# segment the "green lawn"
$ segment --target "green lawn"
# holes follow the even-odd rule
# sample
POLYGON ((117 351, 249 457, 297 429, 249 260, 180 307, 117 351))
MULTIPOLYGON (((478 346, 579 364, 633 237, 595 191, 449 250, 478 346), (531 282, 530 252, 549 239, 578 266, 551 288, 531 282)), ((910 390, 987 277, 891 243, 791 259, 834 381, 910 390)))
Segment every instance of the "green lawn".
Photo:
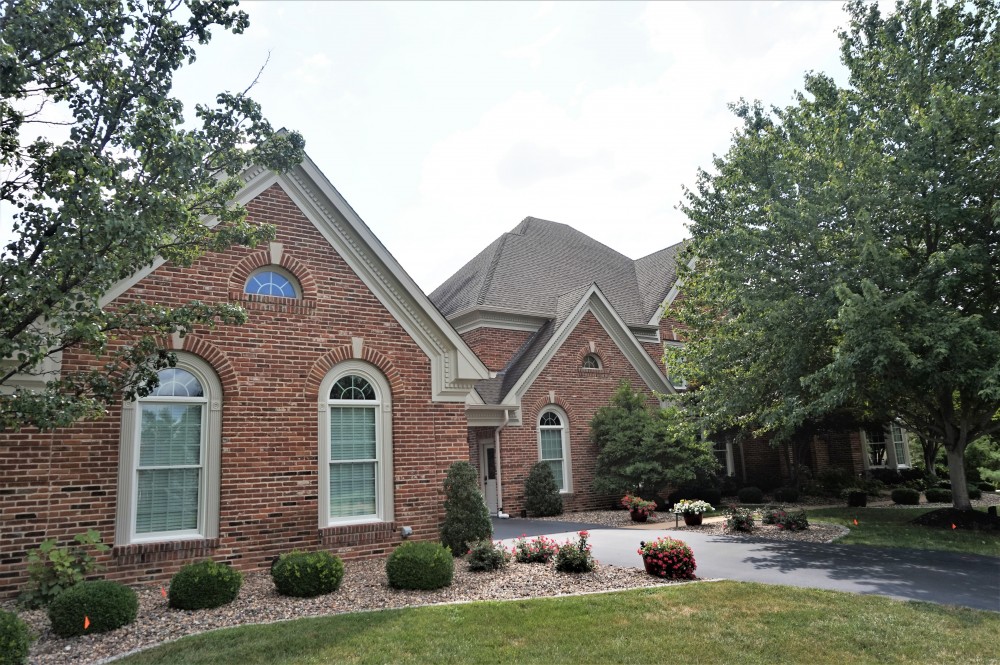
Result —
POLYGON ((249 664, 258 663, 601 663, 784 663, 977 663, 996 662, 1000 614, 921 603, 904 603, 879 597, 745 583, 716 582, 570 598, 463 604, 335 616, 224 630, 186 638, 125 659, 122 663, 249 664))
POLYGON ((946 530, 908 524, 910 521, 930 510, 925 508, 904 509, 894 508, 825 508, 808 510, 808 519, 844 525, 851 529, 851 533, 846 537, 837 541, 839 543, 963 552, 995 556, 1000 556, 1000 531, 975 531, 964 529, 946 530), (856 526, 853 522, 854 518, 859 522, 856 526))

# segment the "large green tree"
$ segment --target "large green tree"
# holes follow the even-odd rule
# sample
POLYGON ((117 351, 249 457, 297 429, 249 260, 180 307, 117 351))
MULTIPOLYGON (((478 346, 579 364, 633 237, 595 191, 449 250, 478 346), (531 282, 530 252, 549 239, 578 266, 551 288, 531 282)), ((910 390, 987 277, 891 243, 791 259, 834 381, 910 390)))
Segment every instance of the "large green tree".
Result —
POLYGON ((151 302, 104 310, 101 299, 111 285, 162 258, 185 265, 206 251, 272 238, 273 228, 247 223, 244 209, 230 202, 241 186, 240 174, 252 163, 283 171, 302 159, 303 140, 297 133, 275 132, 246 92, 219 94, 213 106, 199 105, 186 125, 181 102, 170 94, 175 71, 195 60, 195 46, 208 43, 213 27, 240 33, 249 25, 246 14, 235 9, 236 0, 5 0, 0 8, 0 206, 13 213, 13 238, 0 247, 0 430, 31 426, 49 428, 100 415, 109 402, 146 393, 156 381, 156 371, 174 361, 157 343, 157 338, 219 323, 241 323, 246 316, 237 306, 196 303, 170 308, 151 302), (51 368, 50 361, 72 348, 101 358, 93 371, 38 376, 34 390, 16 388, 24 377, 51 368))
POLYGON ((590 423, 591 438, 598 448, 593 486, 596 491, 622 495, 631 493, 651 499, 668 486, 676 487, 700 478, 713 477, 719 467, 710 442, 703 440, 695 423, 677 405, 671 404, 662 409, 649 407, 649 395, 634 390, 626 380, 620 384, 607 406, 598 409, 590 423))
MULTIPOLYGON (((709 424, 786 438, 807 423, 844 409, 869 422, 898 417, 911 432, 946 448, 953 487, 966 487, 963 454, 969 442, 1000 430, 1000 149, 1000 41, 997 34, 1000 5, 988 0, 943 4, 898 2, 893 13, 883 16, 875 4, 848 2, 849 27, 840 34, 850 84, 842 88, 824 74, 807 74, 803 91, 789 107, 765 109, 760 103, 733 106, 742 122, 726 155, 715 159, 713 173, 701 172, 683 207, 690 218, 696 268, 685 275, 680 315, 691 329, 682 371, 702 387, 691 395, 709 424)), ((955 508, 971 507, 965 492, 955 491, 955 508)))

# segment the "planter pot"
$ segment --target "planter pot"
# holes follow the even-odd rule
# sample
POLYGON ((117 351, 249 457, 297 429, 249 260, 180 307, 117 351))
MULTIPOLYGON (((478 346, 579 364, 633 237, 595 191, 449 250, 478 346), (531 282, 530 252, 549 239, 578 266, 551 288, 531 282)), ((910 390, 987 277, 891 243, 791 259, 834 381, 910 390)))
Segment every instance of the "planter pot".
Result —
POLYGON ((651 559, 643 558, 644 564, 645 572, 650 575, 658 577, 663 577, 663 571, 662 567, 655 563, 651 559))
POLYGON ((630 513, 631 520, 635 522, 646 522, 648 519, 648 513, 638 511, 634 510, 631 510, 630 513))
POLYGON ((683 515, 684 521, 687 526, 698 526, 702 524, 703 520, 703 515, 699 513, 700 514, 690 513, 684 513, 683 515))

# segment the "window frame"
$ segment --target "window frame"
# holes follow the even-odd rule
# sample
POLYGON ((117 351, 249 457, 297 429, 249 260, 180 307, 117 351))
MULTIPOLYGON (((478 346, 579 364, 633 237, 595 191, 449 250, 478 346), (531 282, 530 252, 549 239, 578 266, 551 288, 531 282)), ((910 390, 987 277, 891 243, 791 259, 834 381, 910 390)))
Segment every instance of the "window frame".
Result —
POLYGON ((730 477, 735 476, 734 446, 732 440, 717 440, 713 442, 713 454, 718 462, 719 453, 723 453, 722 446, 725 446, 725 467, 721 472, 730 477))
POLYGON ((552 459, 547 459, 542 456, 542 431, 561 431, 562 456, 561 461, 563 476, 563 485, 560 489, 560 494, 569 494, 573 492, 570 449, 569 420, 565 410, 553 404, 549 404, 540 411, 535 421, 538 460, 545 462, 556 461, 552 459), (550 412, 557 416, 560 421, 560 426, 542 425, 540 420, 550 412))
POLYGON ((177 360, 175 368, 191 373, 201 384, 204 395, 198 398, 162 396, 152 396, 125 402, 122 408, 119 454, 118 499, 116 510, 115 543, 121 545, 218 538, 219 532, 220 481, 221 469, 221 424, 222 386, 215 371, 207 362, 189 353, 175 352, 177 360), (190 404, 202 404, 200 455, 200 468, 197 529, 138 534, 136 530, 138 502, 139 447, 141 443, 141 404, 190 404))
POLYGON ((581 368, 585 370, 598 371, 603 369, 603 365, 599 356, 594 353, 587 353, 584 357, 581 363, 581 368), (592 367, 587 365, 588 360, 591 360, 597 365, 592 367))
POLYGON ((910 459, 908 433, 898 422, 892 421, 880 425, 886 448, 884 465, 872 465, 870 458, 870 448, 871 444, 868 434, 868 429, 874 429, 879 426, 871 428, 861 428, 862 456, 865 469, 888 469, 895 470, 912 467, 912 460, 910 459), (895 436, 898 432, 903 453, 904 460, 898 459, 897 442, 895 436))
POLYGON ((279 298, 286 300, 302 300, 302 290, 298 280, 292 273, 280 266, 272 264, 268 264, 255 269, 247 277, 243 285, 243 295, 248 296, 279 298), (290 296, 256 293, 252 293, 246 290, 250 281, 258 275, 266 272, 271 272, 279 275, 287 280, 291 285, 294 295, 290 296))
POLYGON ((321 383, 318 392, 319 429, 318 438, 318 519, 319 529, 359 524, 390 522, 394 520, 393 452, 392 437, 392 397, 389 383, 381 372, 369 364, 359 360, 348 360, 338 364, 329 371, 321 383), (336 518, 330 517, 330 436, 332 408, 367 406, 375 408, 376 450, 376 509, 374 514, 336 518), (348 375, 356 375, 364 379, 372 386, 376 396, 376 400, 334 400, 329 397, 335 383, 348 375))

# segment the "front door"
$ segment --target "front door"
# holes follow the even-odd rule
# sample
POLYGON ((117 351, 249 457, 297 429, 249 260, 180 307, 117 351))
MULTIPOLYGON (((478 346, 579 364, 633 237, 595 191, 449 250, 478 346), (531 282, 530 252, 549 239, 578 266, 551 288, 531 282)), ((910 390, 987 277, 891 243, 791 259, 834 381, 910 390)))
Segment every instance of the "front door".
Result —
POLYGON ((486 504, 490 513, 495 515, 498 511, 496 450, 494 439, 485 439, 480 442, 481 455, 480 456, 480 468, 482 472, 483 483, 482 486, 486 504))

